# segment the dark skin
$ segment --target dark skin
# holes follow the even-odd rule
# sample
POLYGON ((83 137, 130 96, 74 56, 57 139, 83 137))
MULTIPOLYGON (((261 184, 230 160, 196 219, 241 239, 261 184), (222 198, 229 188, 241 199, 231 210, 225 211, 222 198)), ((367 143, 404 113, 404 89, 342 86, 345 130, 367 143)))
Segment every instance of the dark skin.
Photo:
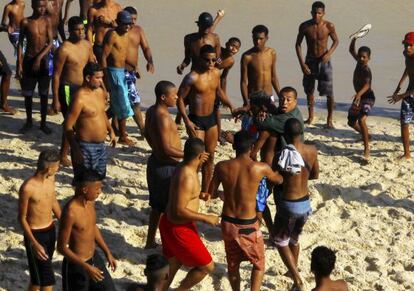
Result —
POLYGON ((187 99, 189 103, 189 112, 198 116, 207 116, 212 114, 214 110, 214 102, 218 96, 223 104, 228 107, 233 111, 233 107, 229 100, 228 96, 223 91, 220 84, 220 72, 215 66, 216 57, 215 53, 206 53, 201 56, 199 68, 190 72, 183 80, 178 93, 179 98, 177 106, 182 116, 187 129, 187 132, 190 137, 197 137, 203 140, 206 145, 206 150, 209 154, 209 158, 202 171, 203 175, 202 186, 203 191, 207 192, 209 183, 212 177, 214 160, 214 154, 218 139, 218 135, 217 126, 214 126, 205 131, 198 128, 195 125, 189 118, 185 109, 184 99, 187 99))
MULTIPOLYGON (((68 40, 63 42, 63 43, 57 50, 54 57, 54 72, 52 82, 52 89, 53 97, 52 108, 58 113, 61 109, 61 105, 59 101, 59 87, 61 82, 82 86, 83 80, 83 69, 88 62, 96 62, 96 59, 93 53, 92 46, 90 42, 85 39, 84 24, 79 24, 69 31, 70 35, 68 40)), ((60 151, 62 165, 66 166, 70 166, 70 162, 67 157, 69 153, 69 143, 66 139, 63 132, 62 137, 61 153, 60 151)))
MULTIPOLYGON (((83 19, 87 19, 87 16, 88 10, 92 5, 94 1, 92 0, 79 0, 79 4, 80 10, 79 16, 83 18, 83 19)), ((63 22, 66 23, 69 17, 68 18, 70 6, 71 4, 74 0, 67 0, 65 7, 65 12, 63 22)))
MULTIPOLYGON (((13 0, 8 4, 4 7, 2 19, 1 24, 1 30, 6 31, 10 34, 11 33, 20 30, 20 26, 21 22, 24 18, 25 1, 21 0, 13 0)), ((17 49, 17 47, 14 48, 17 49)))
MULTIPOLYGON (((389 103, 394 104, 407 97, 414 94, 414 89, 410 90, 407 90, 407 92, 399 95, 399 92, 403 83, 408 76, 410 85, 414 84, 414 44, 404 43, 405 69, 398 85, 393 95, 388 97, 389 103)), ((409 124, 405 124, 401 123, 401 133, 403 146, 404 150, 404 154, 399 158, 408 160, 411 159, 410 147, 409 132, 409 124)))
POLYGON ((110 138, 110 145, 115 147, 116 142, 115 135, 106 114, 106 93, 102 87, 103 71, 97 71, 91 76, 84 76, 85 81, 81 88, 76 92, 73 99, 67 116, 64 124, 65 134, 69 142, 73 152, 73 158, 72 163, 79 164, 83 164, 84 160, 77 141, 93 142, 97 143, 104 142, 109 132, 110 138))
MULTIPOLYGON (((360 105, 361 96, 371 90, 371 86, 372 76, 371 71, 368 65, 370 58, 369 54, 366 52, 362 52, 356 53, 355 46, 356 39, 353 38, 350 45, 349 50, 350 53, 357 62, 354 72, 353 79, 353 83, 356 93, 353 98, 353 102, 356 107, 360 105)), ((349 125, 361 134, 364 144, 364 158, 367 162, 370 154, 369 141, 369 137, 368 128, 366 122, 367 115, 363 115, 357 122, 349 125)))
POLYGON ((105 242, 99 229, 96 224, 96 220, 95 201, 101 192, 102 183, 99 181, 94 182, 83 182, 75 191, 75 196, 68 201, 64 208, 60 225, 57 247, 60 253, 66 257, 66 259, 81 266, 94 281, 100 281, 104 279, 102 271, 94 266, 85 262, 94 256, 96 244, 101 248, 105 255, 112 270, 115 271, 117 264, 111 252, 105 242))
MULTIPOLYGON (((1 77, 0 90, 1 97, 0 102, 0 109, 9 114, 13 115, 17 113, 17 111, 13 108, 8 105, 8 97, 10 86, 11 78, 11 74, 6 74, 1 77)), ((0 63, 0 65, 4 65, 1 62, 0 63)))
POLYGON ((346 281, 344 280, 333 280, 328 276, 326 277, 315 275, 316 287, 312 290, 315 291, 349 291, 348 286, 346 281))
MULTIPOLYGON (((199 208, 200 199, 206 199, 206 193, 202 193, 197 173, 199 169, 208 157, 208 153, 202 151, 194 159, 184 162, 178 167, 171 180, 169 201, 166 210, 166 215, 171 222, 177 224, 185 224, 198 221, 207 223, 214 226, 218 225, 219 221, 219 216, 212 214, 204 214, 198 212, 199 208)), ((208 265, 192 268, 187 274, 176 290, 184 291, 189 290, 203 279, 206 275, 214 270, 214 263, 212 260, 208 265)), ((169 259, 170 271, 168 281, 163 290, 167 290, 172 282, 176 273, 182 265, 175 256, 169 259)))
MULTIPOLYGON (((323 8, 318 8, 311 11, 312 19, 302 23, 299 27, 299 31, 296 42, 296 52, 303 74, 310 75, 311 73, 310 69, 305 63, 302 53, 301 45, 305 37, 307 45, 307 57, 314 58, 320 58, 323 63, 327 63, 338 45, 338 38, 335 29, 334 24, 323 19, 325 12, 323 8), (328 50, 328 39, 331 38, 332 44, 328 50)), ((332 118, 334 103, 334 96, 327 96, 327 105, 328 109, 327 128, 333 128, 332 118)), ((311 124, 314 117, 314 97, 313 92, 307 95, 309 117, 306 121, 307 124, 311 124)))
MULTIPOLYGON (((294 175, 282 171, 280 172, 283 177, 283 199, 290 200, 296 200, 308 195, 309 191, 308 186, 308 180, 318 179, 319 173, 319 167, 316 147, 312 145, 306 145, 302 143, 300 135, 296 137, 286 137, 286 140, 289 144, 293 144, 304 160, 310 167, 310 171, 304 167, 302 167, 301 171, 298 175, 294 175)), ((301 290, 305 290, 302 280, 297 269, 300 246, 299 243, 295 245, 291 244, 284 247, 278 247, 279 253, 284 263, 288 269, 294 281, 294 284, 301 290)))
MULTIPOLYGON (((34 2, 33 8, 33 15, 22 20, 19 41, 17 65, 16 76, 20 79, 22 78, 23 66, 23 51, 24 39, 28 40, 27 41, 25 56, 35 59, 32 69, 35 72, 39 71, 42 59, 49 53, 53 45, 53 36, 52 25, 50 19, 46 14, 47 8, 47 2, 43 0, 34 2)), ((46 125, 47 107, 47 96, 41 96, 42 109, 41 112, 41 130, 50 135, 51 131, 46 125)), ((26 108, 27 121, 22 130, 24 132, 32 127, 32 122, 31 109, 26 108)), ((25 96, 25 98, 31 99, 33 96, 25 96)))
POLYGON ((245 52, 242 56, 241 63, 241 72, 240 87, 244 106, 249 106, 249 101, 248 96, 254 92, 263 91, 271 97, 273 94, 273 88, 278 96, 279 95, 280 87, 276 72, 276 51, 273 49, 265 46, 268 39, 268 36, 263 32, 261 33, 256 33, 252 35, 254 47, 245 52))
POLYGON ((47 14, 49 15, 51 21, 53 33, 53 38, 56 39, 58 38, 58 32, 63 42, 66 38, 64 30, 64 23, 62 17, 63 0, 48 0, 47 10, 47 14))
MULTIPOLYGON (((244 153, 236 153, 236 158, 230 160, 219 162, 215 167, 213 178, 209 187, 209 191, 214 199, 219 195, 218 190, 219 184, 223 185, 223 192, 224 202, 222 214, 233 218, 244 219, 256 218, 256 193, 260 182, 263 177, 267 177, 270 182, 277 184, 281 184, 283 180, 282 176, 277 173, 273 172, 269 165, 262 163, 253 161, 250 156, 251 150, 244 153)), ((263 279, 264 271, 260 271, 253 267, 251 278, 251 290, 260 290, 261 284, 263 279)), ((239 270, 233 272, 229 272, 229 279, 233 290, 240 290, 240 275, 239 270)))
MULTIPOLYGON (((184 155, 182 150, 181 143, 176 124, 171 117, 168 111, 168 107, 175 107, 178 98, 177 94, 177 90, 174 86, 168 89, 167 93, 160 96, 157 100, 156 104, 149 108, 146 113, 146 125, 144 133, 146 139, 152 150, 152 152, 159 161, 174 163, 182 159, 184 155)), ((151 209, 146 243, 145 248, 147 249, 156 247, 155 237, 158 226, 161 213, 155 209, 151 209)))

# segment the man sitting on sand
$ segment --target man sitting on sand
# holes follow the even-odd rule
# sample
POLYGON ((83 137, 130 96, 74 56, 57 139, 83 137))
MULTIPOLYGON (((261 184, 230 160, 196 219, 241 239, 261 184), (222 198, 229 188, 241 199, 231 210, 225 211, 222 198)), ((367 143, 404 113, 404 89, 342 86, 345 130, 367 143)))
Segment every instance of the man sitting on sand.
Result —
POLYGON ((159 254, 152 254, 147 257, 146 262, 146 267, 144 273, 147 278, 147 284, 138 284, 134 283, 129 285, 125 291, 162 291, 165 283, 167 282, 169 271, 169 264, 167 259, 163 256, 159 254))
POLYGON ((316 287, 311 291, 329 291, 333 290, 338 291, 348 291, 347 283, 343 280, 331 280, 330 276, 332 272, 335 267, 336 257, 335 252, 328 248, 324 246, 318 246, 312 251, 311 258, 311 271, 315 276, 316 287))
POLYGON ((201 139, 195 138, 189 138, 186 142, 184 148, 184 160, 177 168, 171 180, 170 193, 169 201, 166 209, 166 213, 162 215, 159 226, 162 240, 163 253, 169 261, 169 265, 170 269, 168 282, 163 289, 167 290, 172 282, 176 273, 183 265, 191 268, 176 290, 189 290, 203 279, 206 275, 214 270, 214 263, 210 254, 204 245, 199 236, 195 222, 200 221, 216 226, 219 222, 219 217, 212 214, 203 214, 198 212, 200 199, 207 199, 209 196, 202 192, 198 178, 198 170, 207 159, 208 155, 205 151, 205 146, 201 139))
POLYGON ((58 220, 61 215, 61 208, 56 198, 55 185, 55 175, 59 168, 59 153, 54 150, 47 150, 40 153, 38 160, 36 173, 22 184, 19 193, 19 220, 24 232, 24 243, 26 250, 29 267, 30 280, 29 291, 39 290, 44 291, 51 291, 55 282, 55 278, 52 263, 52 258, 55 249, 56 237, 55 225, 53 219, 52 212, 58 220))
POLYGON ((156 103, 147 110, 146 115, 146 125, 144 133, 146 139, 152 150, 152 153, 147 162, 147 181, 150 199, 151 210, 145 248, 153 248, 157 246, 155 242, 155 237, 161 213, 164 213, 169 199, 169 194, 171 177, 175 170, 178 163, 184 156, 182 149, 180 137, 178 133, 177 126, 171 117, 168 111, 168 107, 175 107, 177 99, 177 89, 174 84, 168 81, 159 81, 155 87, 156 103))
POLYGON ((317 179, 319 174, 319 168, 317 156, 317 149, 312 145, 305 145, 302 141, 303 127, 300 121, 292 117, 285 122, 284 131, 284 136, 288 145, 284 147, 277 160, 278 170, 283 177, 283 193, 274 193, 276 201, 277 209, 274 224, 275 243, 282 259, 289 271, 294 283, 294 288, 301 291, 305 290, 304 283, 301 278, 298 271, 299 243, 299 236, 308 218, 312 211, 311 209, 308 185, 308 180, 313 179, 317 179))
POLYGON ((393 95, 394 96, 389 97, 389 103, 395 103, 402 100, 401 109, 401 133, 403 146, 404 150, 404 155, 400 158, 411 159, 410 148, 410 140, 409 127, 410 123, 414 120, 414 32, 410 32, 405 35, 405 37, 403 41, 404 47, 405 65, 405 69, 400 81, 393 95), (408 75, 409 81, 408 87, 405 93, 399 94, 402 84, 405 80, 408 75))
POLYGON ((356 94, 353 99, 353 102, 348 112, 348 125, 350 126, 360 133, 363 139, 364 147, 364 159, 368 161, 370 153, 368 128, 366 122, 367 117, 375 102, 375 95, 371 88, 372 76, 368 63, 370 59, 371 52, 370 48, 363 46, 358 49, 358 53, 356 53, 355 46, 356 38, 353 38, 350 45, 349 50, 350 53, 357 62, 354 72, 353 79, 353 83, 356 94))
POLYGON ((57 246, 59 251, 64 257, 62 264, 62 280, 63 290, 68 291, 91 290, 114 291, 115 287, 111 277, 106 268, 104 262, 100 256, 96 251, 96 243, 105 254, 109 265, 114 272, 116 268, 116 262, 111 252, 106 244, 100 231, 96 224, 96 218, 95 201, 101 193, 102 184, 101 180, 101 176, 92 170, 83 171, 75 190, 75 194, 66 204, 62 213, 57 246))
POLYGON ((105 141, 109 133, 110 137, 110 145, 114 147, 116 143, 115 135, 106 115, 106 93, 102 87, 103 81, 103 70, 97 63, 88 63, 83 70, 84 82, 82 86, 76 91, 64 124, 65 134, 70 144, 72 155, 72 164, 74 172, 74 183, 77 182, 79 175, 86 169, 93 169, 100 175, 102 179, 106 177, 107 155, 105 141))
POLYGON ((267 177, 268 181, 276 184, 282 184, 283 178, 277 173, 273 172, 269 165, 253 161, 250 156, 251 151, 254 141, 247 131, 240 131, 235 134, 234 139, 233 148, 236 152, 236 158, 229 160, 220 162, 216 165, 209 191, 213 198, 217 197, 219 185, 222 184, 224 189, 223 196, 224 201, 221 226, 222 230, 222 236, 224 241, 228 267, 228 275, 233 290, 240 290, 240 275, 239 270, 241 261, 248 260, 253 266, 251 278, 251 290, 259 290, 262 282, 265 268, 265 261, 263 235, 256 214, 256 194, 259 184, 263 177, 267 177))

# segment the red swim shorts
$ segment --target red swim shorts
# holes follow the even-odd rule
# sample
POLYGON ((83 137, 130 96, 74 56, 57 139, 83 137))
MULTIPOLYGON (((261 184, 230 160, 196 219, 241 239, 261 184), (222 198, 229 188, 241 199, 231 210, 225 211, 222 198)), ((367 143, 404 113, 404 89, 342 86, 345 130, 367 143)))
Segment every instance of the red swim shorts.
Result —
POLYGON ((169 221, 166 215, 162 215, 159 226, 163 249, 164 256, 169 259, 173 257, 177 258, 179 262, 188 267, 195 267, 206 266, 212 262, 212 258, 208 251, 199 237, 195 223, 181 224, 175 224, 169 221))

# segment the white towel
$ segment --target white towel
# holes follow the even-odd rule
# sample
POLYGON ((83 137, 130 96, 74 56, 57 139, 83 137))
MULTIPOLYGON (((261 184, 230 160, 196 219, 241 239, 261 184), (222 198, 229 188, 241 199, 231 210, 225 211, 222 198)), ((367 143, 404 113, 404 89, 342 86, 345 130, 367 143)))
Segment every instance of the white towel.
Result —
POLYGON ((301 167, 304 167, 305 165, 304 161, 301 155, 292 144, 288 144, 283 148, 280 156, 278 162, 279 167, 284 171, 295 175, 300 173, 301 171, 301 167))

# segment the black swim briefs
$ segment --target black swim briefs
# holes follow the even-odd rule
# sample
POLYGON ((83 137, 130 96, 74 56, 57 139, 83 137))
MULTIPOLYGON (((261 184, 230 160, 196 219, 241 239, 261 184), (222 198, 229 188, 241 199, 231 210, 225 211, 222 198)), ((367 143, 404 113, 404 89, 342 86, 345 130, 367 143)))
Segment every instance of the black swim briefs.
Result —
POLYGON ((200 130, 206 131, 212 127, 213 127, 217 125, 216 113, 214 110, 210 115, 206 116, 199 116, 190 113, 188 116, 189 118, 199 129, 200 130))

